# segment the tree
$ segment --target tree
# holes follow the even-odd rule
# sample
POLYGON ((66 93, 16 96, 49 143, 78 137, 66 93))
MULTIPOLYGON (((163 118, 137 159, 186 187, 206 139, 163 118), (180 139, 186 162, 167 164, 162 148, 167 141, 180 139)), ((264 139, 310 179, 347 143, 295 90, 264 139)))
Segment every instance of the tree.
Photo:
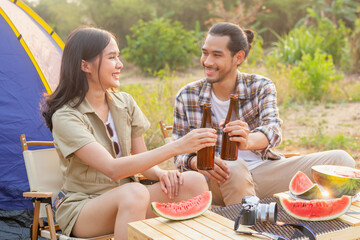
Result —
POLYGON ((27 2, 37 14, 45 20, 64 41, 66 36, 74 29, 80 25, 82 25, 84 21, 83 17, 84 12, 79 3, 74 1, 60 0, 40 0, 37 2, 27 2))
POLYGON ((119 41, 119 47, 122 48, 126 46, 126 35, 130 34, 130 28, 140 19, 146 21, 151 19, 151 15, 154 10, 154 5, 147 0, 105 0, 101 1, 95 0, 80 0, 83 7, 89 23, 93 25, 98 27, 103 28, 114 33, 119 41))

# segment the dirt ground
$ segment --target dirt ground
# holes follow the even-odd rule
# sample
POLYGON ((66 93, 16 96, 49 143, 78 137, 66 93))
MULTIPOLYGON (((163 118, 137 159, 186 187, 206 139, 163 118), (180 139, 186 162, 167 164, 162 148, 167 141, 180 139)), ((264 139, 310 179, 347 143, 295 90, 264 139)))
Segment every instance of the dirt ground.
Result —
MULTIPOLYGON (((333 136, 342 135, 345 137, 350 137, 354 139, 358 146, 360 145, 360 102, 353 102, 355 103, 332 104, 318 105, 314 106, 306 105, 301 105, 293 106, 280 112, 280 116, 283 121, 283 129, 282 129, 284 141, 295 141, 303 137, 310 137, 315 135, 320 129, 324 135, 333 136)), ((313 148, 299 148, 295 149, 290 145, 283 149, 288 152, 292 152, 309 153, 319 151, 319 149, 313 148)), ((357 168, 360 168, 360 149, 343 149, 350 153, 357 163, 357 168)))

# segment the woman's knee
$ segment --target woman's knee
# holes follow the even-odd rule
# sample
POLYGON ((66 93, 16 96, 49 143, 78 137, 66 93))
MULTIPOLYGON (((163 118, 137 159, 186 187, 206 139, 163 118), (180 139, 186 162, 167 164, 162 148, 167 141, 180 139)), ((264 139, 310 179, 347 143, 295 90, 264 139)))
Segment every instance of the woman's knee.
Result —
POLYGON ((139 183, 129 183, 127 184, 117 188, 119 193, 118 196, 120 201, 119 202, 119 207, 122 209, 146 209, 150 202, 150 194, 147 188, 143 185, 139 183))
POLYGON ((182 173, 184 178, 184 183, 182 187, 184 189, 187 191, 189 191, 198 194, 203 193, 203 192, 208 190, 208 185, 206 180, 204 176, 201 174, 197 172, 193 171, 189 171, 182 173))

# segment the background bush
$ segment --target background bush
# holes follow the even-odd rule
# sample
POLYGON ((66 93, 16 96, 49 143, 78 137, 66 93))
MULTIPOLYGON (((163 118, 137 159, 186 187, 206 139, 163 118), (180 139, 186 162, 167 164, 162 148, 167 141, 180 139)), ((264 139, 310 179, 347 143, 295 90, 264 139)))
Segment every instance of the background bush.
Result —
POLYGON ((143 73, 153 73, 165 68, 166 65, 172 70, 179 70, 193 65, 193 58, 200 56, 200 50, 199 39, 197 39, 194 31, 189 31, 184 29, 182 24, 177 21, 173 22, 169 19, 161 18, 157 18, 146 23, 140 19, 131 29, 132 35, 126 37, 128 45, 122 52, 126 60, 132 62, 141 69, 143 73))
POLYGON ((317 49, 322 49, 321 44, 322 46, 323 40, 320 36, 315 35, 304 26, 293 29, 286 35, 283 37, 279 37, 278 42, 274 43, 275 48, 272 53, 274 57, 278 59, 281 62, 287 65, 291 65, 292 64, 296 65, 301 59, 304 54, 309 54, 313 57, 317 49))
POLYGON ((298 91, 297 97, 301 99, 313 100, 317 101, 322 100, 326 97, 328 93, 330 88, 330 84, 335 81, 340 80, 343 76, 337 73, 334 66, 331 55, 322 54, 320 50, 317 50, 313 57, 309 54, 304 54, 302 57, 301 62, 296 66, 291 69, 291 78, 294 86, 298 91))

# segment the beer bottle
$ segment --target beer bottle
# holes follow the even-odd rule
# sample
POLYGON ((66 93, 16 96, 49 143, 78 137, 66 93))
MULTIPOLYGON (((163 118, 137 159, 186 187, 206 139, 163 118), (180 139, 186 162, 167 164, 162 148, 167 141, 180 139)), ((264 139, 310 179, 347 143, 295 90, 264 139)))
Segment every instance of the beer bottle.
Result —
MULTIPOLYGON (((238 143, 233 141, 230 141, 228 132, 223 132, 222 137, 221 155, 221 159, 226 160, 230 160, 232 161, 237 160, 238 152, 238 143)), ((224 127, 228 123, 232 121, 237 120, 239 119, 238 106, 238 99, 237 95, 233 94, 231 94, 230 101, 230 103, 227 115, 225 120, 224 127)))
MULTIPOLYGON (((214 168, 214 166, 215 146, 210 146, 212 147, 207 147, 203 148, 197 152, 197 168, 200 170, 210 170, 214 168)), ((208 103, 203 106, 203 115, 201 124, 201 128, 212 128, 211 113, 211 105, 212 104, 208 103)))

